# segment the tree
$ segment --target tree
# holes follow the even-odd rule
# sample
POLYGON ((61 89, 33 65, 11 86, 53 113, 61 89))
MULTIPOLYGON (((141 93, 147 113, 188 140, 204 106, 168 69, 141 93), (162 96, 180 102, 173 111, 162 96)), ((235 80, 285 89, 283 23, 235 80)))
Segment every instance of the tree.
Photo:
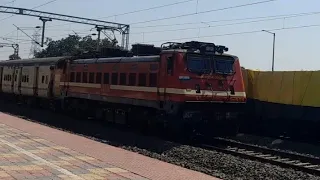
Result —
POLYGON ((13 54, 9 56, 9 60, 16 60, 21 59, 18 55, 14 54, 13 54))
MULTIPOLYGON (((60 40, 55 41, 51 39, 47 39, 47 48, 39 52, 37 52, 33 55, 37 58, 50 57, 65 56, 69 56, 74 55, 78 53, 89 52, 95 51, 97 46, 97 40, 93 40, 91 36, 87 36, 82 38, 80 36, 76 35, 70 35, 66 38, 64 38, 60 40)), ((100 42, 100 46, 101 48, 108 47, 113 47, 117 46, 116 44, 111 42, 107 39, 102 39, 100 42)))

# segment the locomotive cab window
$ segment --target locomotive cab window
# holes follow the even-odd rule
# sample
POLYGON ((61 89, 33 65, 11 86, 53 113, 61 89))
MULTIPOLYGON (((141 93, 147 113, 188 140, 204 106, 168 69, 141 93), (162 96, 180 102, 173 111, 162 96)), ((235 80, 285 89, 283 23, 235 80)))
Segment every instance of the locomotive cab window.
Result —
POLYGON ((145 73, 140 73, 139 76, 139 80, 138 85, 141 86, 146 86, 147 76, 145 73))
POLYGON ((205 55, 196 54, 194 53, 189 53, 191 54, 187 54, 187 66, 189 71, 193 73, 197 73, 201 74, 205 73, 205 74, 209 73, 214 70, 213 63, 213 57, 205 55))
POLYGON ((216 73, 225 74, 233 74, 234 72, 234 67, 233 69, 234 64, 234 60, 235 61, 233 57, 223 56, 215 56, 215 71, 216 73))

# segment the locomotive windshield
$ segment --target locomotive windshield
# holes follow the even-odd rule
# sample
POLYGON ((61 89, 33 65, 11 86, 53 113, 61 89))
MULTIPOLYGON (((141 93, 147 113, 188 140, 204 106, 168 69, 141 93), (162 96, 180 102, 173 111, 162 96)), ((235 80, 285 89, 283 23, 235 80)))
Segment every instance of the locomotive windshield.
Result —
POLYGON ((234 59, 231 57, 218 55, 214 56, 203 55, 197 54, 187 54, 187 66, 189 71, 195 73, 208 74, 212 72, 222 74, 230 74, 234 73, 233 64, 234 66, 234 59))
POLYGON ((205 56, 194 54, 190 54, 188 55, 187 56, 187 63, 188 69, 190 72, 197 73, 210 73, 212 70, 212 62, 213 58, 209 56, 205 56))

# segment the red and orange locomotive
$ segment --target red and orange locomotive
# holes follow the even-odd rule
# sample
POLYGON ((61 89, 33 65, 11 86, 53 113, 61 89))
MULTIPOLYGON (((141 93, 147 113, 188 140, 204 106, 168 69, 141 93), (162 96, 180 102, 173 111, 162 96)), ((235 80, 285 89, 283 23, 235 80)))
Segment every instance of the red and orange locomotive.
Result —
POLYGON ((221 125, 225 125, 223 131, 233 127, 235 122, 231 119, 236 117, 246 100, 244 85, 238 58, 224 53, 227 48, 223 46, 216 46, 211 43, 189 42, 185 43, 164 43, 159 52, 153 53, 144 52, 145 46, 136 44, 135 50, 137 55, 143 54, 143 56, 90 59, 78 59, 69 62, 60 82, 60 87, 65 93, 64 100, 73 108, 83 111, 90 107, 94 107, 96 116, 104 116, 107 120, 122 123, 137 124, 135 120, 138 115, 142 124, 153 124, 159 127, 163 125, 192 129, 200 127, 210 127, 211 131, 214 129, 221 130, 221 125), (152 118, 155 114, 164 116, 162 118, 152 118))
POLYGON ((6 61, 0 62, 1 80, 2 93, 17 96, 26 99, 35 99, 54 104, 65 111, 68 111, 81 116, 85 116, 89 114, 95 118, 121 124, 135 125, 149 129, 149 126, 171 128, 175 131, 180 132, 179 130, 189 131, 207 128, 208 132, 218 133, 235 132, 237 114, 242 112, 246 97, 239 58, 223 53, 229 49, 223 46, 217 46, 212 43, 192 42, 182 43, 165 43, 159 48, 138 44, 133 46, 132 52, 134 56, 124 57, 92 58, 61 57, 6 61))

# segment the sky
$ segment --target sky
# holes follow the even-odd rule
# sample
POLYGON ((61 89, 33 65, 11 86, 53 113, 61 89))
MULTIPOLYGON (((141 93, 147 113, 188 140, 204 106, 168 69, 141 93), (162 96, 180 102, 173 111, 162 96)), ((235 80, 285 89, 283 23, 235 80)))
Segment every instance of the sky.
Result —
MULTIPOLYGON (((76 16, 98 19, 130 25, 130 44, 139 43, 153 44, 157 46, 168 41, 184 42, 194 40, 214 43, 218 45, 223 45, 229 48, 229 53, 239 57, 241 66, 250 69, 271 70, 273 39, 272 35, 261 30, 269 30, 276 33, 275 50, 275 70, 318 70, 320 66, 320 59, 317 53, 320 46, 320 0, 276 0, 272 1, 262 0, 163 0, 124 0, 120 1, 108 0, 9 0, 0 0, 0 6, 8 6, 25 8, 76 16), (259 4, 256 2, 265 2, 259 4)), ((0 43, 18 43, 20 47, 20 57, 25 58, 30 58, 31 39, 18 29, 13 25, 19 26, 27 35, 32 36, 36 30, 35 26, 41 26, 42 22, 36 17, 23 16, 0 13, 0 43)), ((77 24, 60 21, 53 21, 47 23, 45 36, 57 40, 75 33, 84 36, 97 32, 94 30, 90 31, 94 26, 77 24)), ((0 60, 6 60, 13 51, 11 47, 2 47, 0 51, 0 60)))

